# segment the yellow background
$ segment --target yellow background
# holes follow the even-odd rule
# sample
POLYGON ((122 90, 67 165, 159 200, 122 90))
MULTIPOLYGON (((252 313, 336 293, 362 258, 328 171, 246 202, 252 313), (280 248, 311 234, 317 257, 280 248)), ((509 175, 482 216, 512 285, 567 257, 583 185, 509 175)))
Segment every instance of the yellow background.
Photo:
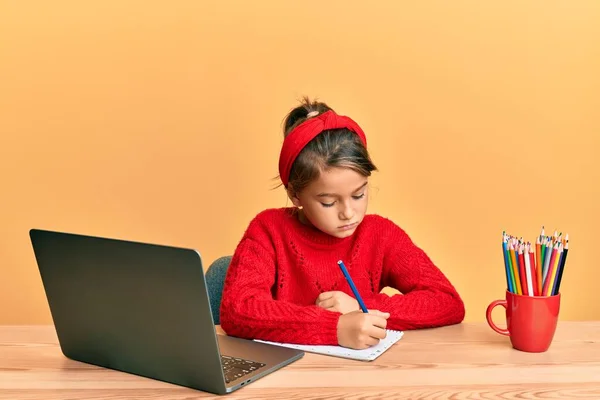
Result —
POLYGON ((251 218, 262 209, 289 205, 282 189, 274 190, 283 116, 303 94, 321 98, 341 113, 352 116, 366 131, 372 156, 380 171, 373 176, 370 211, 388 216, 405 229, 451 279, 466 301, 467 321, 483 320, 488 302, 503 297, 505 285, 501 247, 502 230, 533 241, 542 226, 570 233, 570 251, 563 283, 562 320, 600 319, 598 245, 600 164, 600 1, 564 1, 450 2, 344 1, 302 2, 104 1, 0 1, 0 324, 49 323, 51 319, 27 233, 33 227, 198 248, 207 264, 222 255, 231 254, 251 218))

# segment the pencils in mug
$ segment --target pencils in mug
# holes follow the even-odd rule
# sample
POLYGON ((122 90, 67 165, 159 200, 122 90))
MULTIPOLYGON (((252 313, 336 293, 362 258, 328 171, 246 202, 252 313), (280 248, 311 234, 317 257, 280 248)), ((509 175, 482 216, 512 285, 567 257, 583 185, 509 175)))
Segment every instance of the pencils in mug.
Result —
POLYGON ((358 302, 360 307, 364 313, 368 313, 368 310, 365 305, 361 297, 350 276, 342 260, 338 260, 338 264, 348 283, 350 287, 353 292, 355 297, 358 302))
POLYGON ((515 294, 529 296, 553 296, 559 293, 567 257, 569 237, 567 233, 564 239, 562 232, 554 231, 554 235, 544 235, 544 227, 542 227, 541 234, 537 236, 535 242, 527 242, 521 238, 507 234, 506 231, 502 232, 503 257, 506 277, 507 290, 515 294))

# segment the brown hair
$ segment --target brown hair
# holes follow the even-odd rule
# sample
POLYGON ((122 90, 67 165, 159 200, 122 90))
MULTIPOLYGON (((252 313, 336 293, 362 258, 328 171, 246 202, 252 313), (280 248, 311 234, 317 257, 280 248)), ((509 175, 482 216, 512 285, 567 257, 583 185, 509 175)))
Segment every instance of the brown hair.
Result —
MULTIPOLYGON (((308 143, 298 156, 292 165, 288 182, 288 189, 293 193, 299 193, 315 179, 319 176, 322 171, 332 167, 344 167, 352 169, 364 176, 370 176, 372 171, 378 170, 371 160, 368 152, 356 134, 347 128, 324 130, 308 143)), ((285 117, 283 131, 285 138, 297 126, 308 119, 308 114, 312 112, 311 117, 333 110, 326 104, 321 102, 313 101, 304 96, 299 106, 291 110, 285 117)))

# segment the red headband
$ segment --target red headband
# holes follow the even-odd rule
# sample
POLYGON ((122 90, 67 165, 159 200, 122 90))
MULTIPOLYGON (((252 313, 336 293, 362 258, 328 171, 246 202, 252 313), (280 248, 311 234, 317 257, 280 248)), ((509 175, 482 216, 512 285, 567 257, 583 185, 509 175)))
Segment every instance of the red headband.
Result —
POLYGON ((326 130, 335 129, 346 128, 357 134, 365 147, 366 149, 367 144, 366 137, 359 125, 350 118, 345 116, 341 116, 330 110, 315 117, 310 118, 299 125, 290 132, 285 139, 280 153, 279 164, 279 173, 284 186, 287 187, 290 171, 295 160, 303 148, 320 133, 326 130))

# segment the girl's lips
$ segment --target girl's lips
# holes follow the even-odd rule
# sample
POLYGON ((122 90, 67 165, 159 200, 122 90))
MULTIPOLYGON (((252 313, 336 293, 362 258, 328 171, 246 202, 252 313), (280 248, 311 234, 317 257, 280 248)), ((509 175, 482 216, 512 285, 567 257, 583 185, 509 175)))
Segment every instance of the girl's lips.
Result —
POLYGON ((355 223, 350 224, 339 227, 340 230, 348 230, 352 229, 357 226, 358 223, 355 222, 355 223))

